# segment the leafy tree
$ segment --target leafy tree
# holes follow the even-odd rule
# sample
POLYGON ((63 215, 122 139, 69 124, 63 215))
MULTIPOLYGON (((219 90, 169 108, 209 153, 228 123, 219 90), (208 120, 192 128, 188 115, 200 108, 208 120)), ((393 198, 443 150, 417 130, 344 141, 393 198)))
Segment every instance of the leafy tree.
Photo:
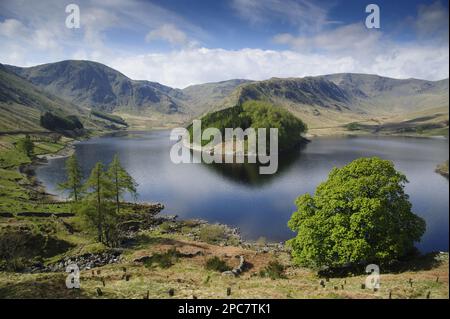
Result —
POLYGON ((113 198, 113 184, 104 169, 104 165, 99 161, 93 168, 89 177, 84 186, 85 191, 91 191, 86 197, 81 206, 81 210, 87 217, 90 222, 96 227, 97 231, 98 241, 106 244, 110 244, 111 235, 110 231, 115 231, 116 217, 114 206, 113 206, 111 201, 113 198))
POLYGON ((120 161, 117 155, 115 155, 111 163, 108 168, 108 174, 113 184, 113 193, 115 200, 117 213, 121 212, 120 211, 120 199, 124 193, 129 192, 135 199, 137 195, 136 190, 137 184, 134 180, 128 173, 121 165, 120 161))
POLYGON ((40 118, 40 125, 45 128, 51 131, 61 131, 81 129, 83 128, 83 125, 77 116, 71 115, 64 117, 54 114, 50 112, 45 112, 40 118))
POLYGON ((314 195, 304 194, 296 199, 297 211, 293 213, 288 225, 293 231, 297 232, 297 236, 289 241, 295 262, 299 264, 316 267, 325 266, 337 267, 350 264, 367 263, 373 262, 382 264, 405 255, 413 249, 415 241, 419 241, 425 230, 425 221, 412 212, 408 196, 404 191, 404 186, 408 181, 404 175, 396 171, 392 162, 376 158, 360 158, 341 168, 335 168, 330 172, 328 180, 318 186, 314 195))
POLYGON ((23 138, 19 139, 16 145, 17 149, 25 154, 26 154, 27 157, 32 158, 34 153, 34 144, 29 135, 28 134, 23 138))
MULTIPOLYGON (((241 116, 249 119, 250 126, 256 129, 259 128, 277 128, 278 130, 279 149, 282 151, 290 149, 297 145, 302 138, 302 134, 307 131, 307 125, 301 120, 297 118, 288 111, 279 107, 273 105, 267 102, 251 100, 246 102, 242 105, 244 113, 241 116)), ((269 139, 267 135, 267 145, 269 145, 269 139)))
MULTIPOLYGON (((279 149, 283 151, 291 149, 297 145, 302 139, 302 134, 307 131, 307 125, 288 111, 279 107, 275 106, 268 102, 252 100, 235 106, 205 115, 202 119, 202 129, 204 130, 209 127, 218 128, 224 137, 226 128, 241 128, 244 130, 250 127, 255 129, 262 128, 278 128, 278 133, 279 149)), ((192 124, 187 127, 192 141, 193 135, 193 126, 192 124)), ((201 145, 205 145, 211 141, 203 140, 201 145)), ((266 144, 269 145, 269 137, 266 144)))
POLYGON ((74 200, 76 202, 79 200, 81 192, 82 186, 82 175, 80 166, 77 159, 74 154, 67 159, 66 164, 66 169, 67 179, 65 182, 58 185, 61 190, 68 190, 70 195, 74 200))

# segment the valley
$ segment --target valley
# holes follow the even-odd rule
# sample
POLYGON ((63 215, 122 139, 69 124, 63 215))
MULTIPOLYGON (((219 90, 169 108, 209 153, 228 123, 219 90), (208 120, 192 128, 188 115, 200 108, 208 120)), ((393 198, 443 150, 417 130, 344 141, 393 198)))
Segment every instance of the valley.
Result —
MULTIPOLYGON (((448 81, 397 80, 369 75, 345 74, 289 79, 271 79, 264 81, 234 80, 196 85, 181 89, 174 89, 154 82, 133 80, 106 66, 88 61, 64 61, 28 68, 0 65, 0 227, 2 259, 0 275, 0 298, 361 298, 448 298, 448 252, 448 245, 441 240, 448 233, 442 212, 448 205, 439 194, 448 188, 448 181, 433 171, 437 164, 444 162, 449 143, 440 139, 402 139, 406 136, 415 137, 448 136, 448 81), (294 208, 293 201, 300 193, 312 193, 317 185, 325 179, 332 168, 364 156, 378 156, 392 159, 413 182, 409 190, 414 207, 427 222, 427 234, 418 247, 421 253, 398 261, 393 268, 384 269, 381 290, 362 289, 366 276, 362 268, 353 269, 350 274, 320 273, 315 269, 298 265, 292 260, 290 247, 284 242, 293 236, 286 224, 294 208), (192 120, 203 117, 213 126, 229 119, 217 115, 236 112, 256 100, 283 108, 272 114, 282 114, 290 122, 288 111, 306 124, 313 143, 281 158, 279 170, 274 176, 260 176, 251 165, 227 167, 201 164, 187 167, 168 164, 170 142, 166 130, 177 126, 188 127, 192 120), (58 185, 64 179, 66 155, 76 154, 80 158, 85 177, 97 160, 108 163, 115 153, 120 155, 126 168, 138 180, 140 199, 135 205, 129 197, 121 203, 122 242, 117 248, 97 241, 93 232, 69 202, 61 200, 58 185), (69 260, 84 260, 81 272, 81 289, 66 289, 64 268, 69 260), (28 156, 20 147, 28 137, 33 143, 33 156, 28 156), (243 259, 245 266, 238 275, 223 274, 238 266, 243 259), (82 123, 82 130, 65 130, 67 123, 82 123), (42 124, 45 113, 51 122, 45 129, 42 124), (425 180, 428 189, 417 191, 425 180)), ((295 143, 287 131, 288 146, 295 143)))

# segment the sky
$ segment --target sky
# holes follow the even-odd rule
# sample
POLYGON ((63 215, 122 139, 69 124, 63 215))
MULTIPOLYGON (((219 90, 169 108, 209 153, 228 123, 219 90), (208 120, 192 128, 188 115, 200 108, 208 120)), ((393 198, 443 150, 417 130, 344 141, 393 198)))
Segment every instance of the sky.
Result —
POLYGON ((235 78, 261 80, 273 77, 302 77, 344 72, 367 73, 398 78, 415 78, 438 80, 449 77, 449 0, 406 0, 402 1, 380 0, 251 0, 112 0, 106 1, 76 0, 0 0, 0 63, 21 66, 30 66, 70 59, 93 60, 107 65, 136 80, 148 80, 179 88, 201 83, 221 81, 235 78), (378 5, 380 12, 380 28, 367 28, 365 24, 367 15, 366 6, 372 3, 378 5), (65 22, 67 17, 66 6, 71 3, 78 5, 80 12, 80 28, 67 28, 65 22))

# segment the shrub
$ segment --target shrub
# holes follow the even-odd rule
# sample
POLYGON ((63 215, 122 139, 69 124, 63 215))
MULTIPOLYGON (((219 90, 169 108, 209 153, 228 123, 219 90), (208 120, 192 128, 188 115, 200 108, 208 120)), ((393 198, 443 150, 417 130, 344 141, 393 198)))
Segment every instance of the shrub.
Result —
POLYGON ((149 268, 153 266, 153 264, 156 264, 161 268, 165 269, 170 267, 178 260, 179 254, 176 248, 172 248, 167 251, 168 252, 162 253, 156 253, 149 257, 144 263, 145 267, 149 268))
POLYGON ((114 123, 126 126, 128 126, 128 124, 119 116, 114 115, 96 110, 93 110, 92 109, 91 114, 95 116, 109 121, 114 123))
POLYGON ((354 131, 361 130, 361 126, 360 124, 356 122, 351 122, 353 123, 350 123, 345 126, 347 130, 352 131, 354 131))
POLYGON ((83 125, 77 117, 72 115, 64 117, 54 114, 50 112, 45 112, 40 119, 40 125, 45 128, 51 131, 69 131, 83 128, 83 125))
POLYGON ((34 149, 34 144, 29 135, 26 135, 25 137, 18 140, 16 146, 17 149, 31 159, 33 157, 34 149))
POLYGON ((165 221, 159 225, 161 232, 165 233, 169 233, 175 230, 176 230, 177 226, 175 223, 167 221, 165 221))
POLYGON ((215 256, 211 258, 210 258, 206 261, 205 268, 208 270, 216 271, 221 272, 228 271, 232 269, 225 261, 216 256, 215 256))
POLYGON ((201 228, 199 234, 200 240, 209 243, 216 243, 226 239, 226 234, 225 229, 223 226, 219 225, 205 225, 205 226, 201 228))
POLYGON ((281 279, 285 279, 287 278, 285 274, 284 273, 285 267, 277 261, 271 261, 265 268, 260 271, 260 276, 263 277, 271 278, 272 280, 281 279))
POLYGON ((261 237, 258 238, 256 242, 257 245, 260 246, 266 246, 267 243, 267 239, 266 238, 261 236, 261 237))

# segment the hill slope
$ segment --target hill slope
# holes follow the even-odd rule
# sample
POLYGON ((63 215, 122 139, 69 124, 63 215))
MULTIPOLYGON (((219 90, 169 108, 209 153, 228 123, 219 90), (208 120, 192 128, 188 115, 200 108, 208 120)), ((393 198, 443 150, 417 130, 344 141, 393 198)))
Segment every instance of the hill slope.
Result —
POLYGON ((306 121, 311 128, 318 127, 337 126, 354 121, 368 121, 374 118, 391 117, 397 115, 402 115, 408 120, 410 114, 434 115, 444 113, 448 119, 448 113, 449 83, 448 79, 439 81, 429 81, 413 79, 400 80, 373 75, 357 74, 336 74, 313 77, 280 79, 278 78, 245 84, 237 88, 232 94, 234 102, 239 104, 249 100, 265 100, 288 109, 293 113, 306 121))
POLYGON ((232 80, 194 85, 187 87, 182 90, 184 96, 183 98, 195 115, 196 114, 201 114, 223 106, 232 106, 229 104, 234 102, 232 94, 235 89, 241 85, 248 83, 252 83, 253 81, 242 79, 232 79, 232 80))
POLYGON ((123 110, 130 112, 145 112, 151 110, 167 114, 186 112, 177 97, 181 95, 181 91, 153 82, 132 80, 121 73, 113 69, 99 63, 88 61, 76 61, 68 60, 55 63, 46 64, 28 68, 8 67, 13 71, 31 82, 35 85, 53 94, 57 94, 61 97, 80 106, 89 107, 108 112, 123 110))
POLYGON ((75 115, 85 120, 89 124, 93 125, 93 123, 87 120, 88 112, 77 106, 48 93, 42 91, 27 81, 9 71, 0 63, 0 132, 23 131, 46 131, 39 125, 40 116, 46 112, 51 112, 60 116, 75 115))
POLYGON ((448 119, 449 80, 431 81, 412 79, 399 80, 375 75, 345 73, 303 78, 274 78, 262 81, 255 81, 236 79, 190 86, 184 89, 176 89, 154 82, 133 80, 113 69, 96 62, 69 60, 26 68, 7 66, 5 67, 30 82, 38 88, 78 106, 121 115, 136 128, 172 127, 190 122, 194 117, 198 117, 207 113, 234 106, 249 100, 264 100, 287 109, 306 122, 311 129, 342 127, 355 121, 370 126, 383 124, 393 118, 401 122, 429 116, 439 120, 442 126, 448 119))

